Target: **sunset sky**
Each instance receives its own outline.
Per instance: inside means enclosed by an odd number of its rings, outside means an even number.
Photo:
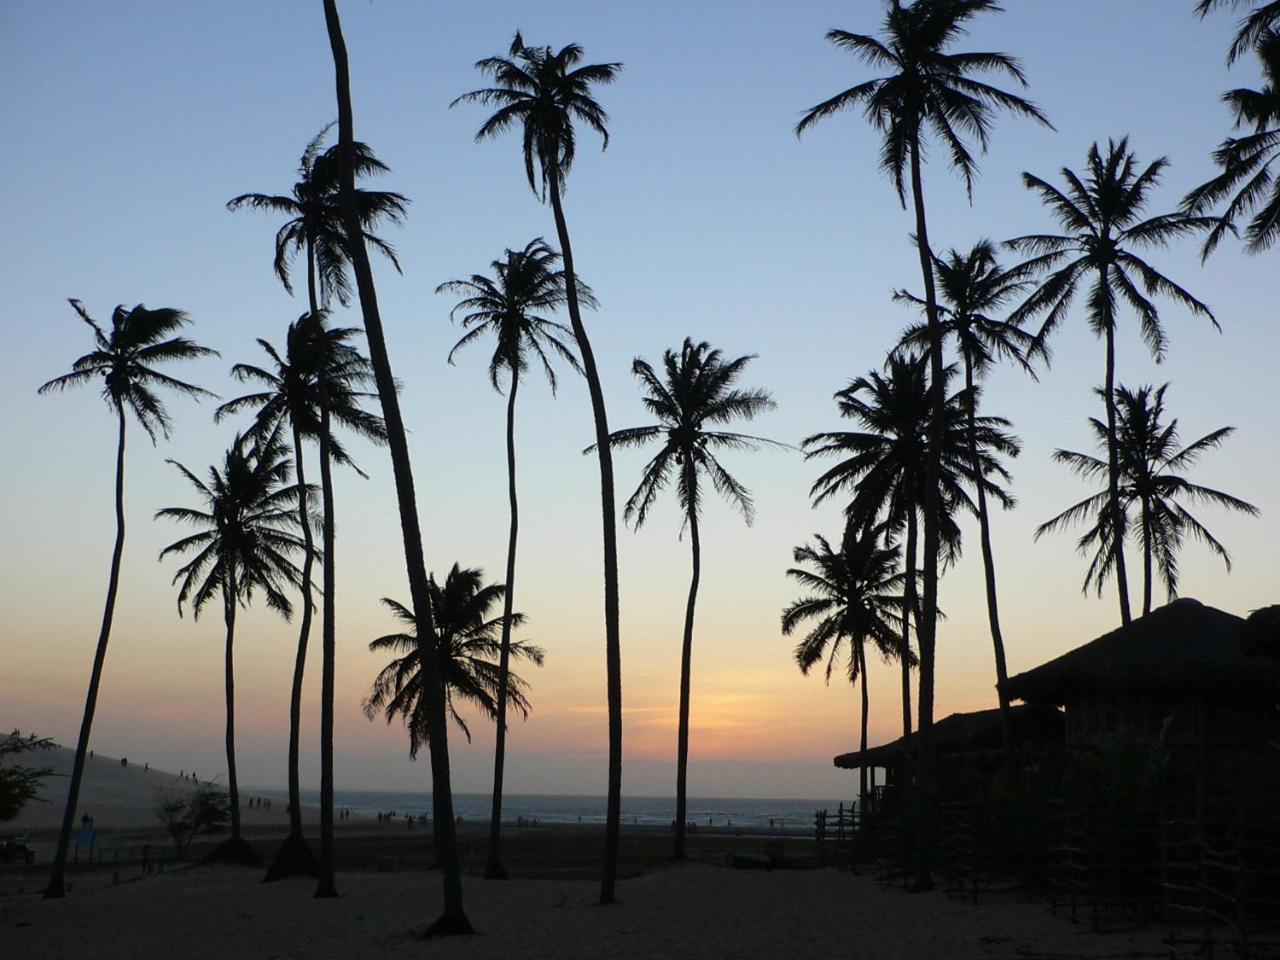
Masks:
[[[444,361],[459,333],[435,287],[555,229],[525,181],[517,137],[473,144],[484,110],[448,102],[482,83],[473,61],[505,51],[517,27],[531,44],[583,43],[590,61],[623,61],[620,82],[598,93],[611,118],[609,150],[584,133],[565,201],[579,270],[602,304],[588,319],[614,429],[646,422],[628,366],[694,336],[735,355],[758,353],[743,382],[771,389],[779,407],[751,429],[792,445],[811,432],[841,428],[831,394],[877,365],[914,314],[889,301],[894,287],[921,287],[907,216],[877,165],[877,136],[858,114],[825,122],[799,142],[791,132],[802,110],[871,74],[822,38],[829,27],[876,32],[879,2],[493,0],[483,4],[346,0],[341,9],[352,62],[356,132],[393,170],[376,184],[413,199],[406,225],[382,231],[399,253],[404,275],[375,260],[380,301],[409,431],[429,568],[443,574],[455,560],[501,578],[507,537],[502,399],[486,381],[487,344]],[[0,6],[0,78],[6,90],[0,241],[4,296],[0,496],[0,723],[75,743],[112,548],[113,420],[94,389],[38,398],[35,390],[92,345],[65,298],[77,297],[103,322],[117,303],[181,307],[194,319],[191,335],[223,356],[168,371],[230,398],[229,364],[261,359],[254,337],[278,342],[306,303],[285,293],[271,271],[275,216],[225,210],[225,201],[243,191],[289,192],[302,148],[335,114],[332,68],[320,3],[8,2]],[[1225,67],[1233,16],[1193,17],[1193,0],[1015,0],[1006,14],[979,20],[963,47],[1016,53],[1056,131],[1001,118],[971,201],[937,149],[925,174],[931,233],[940,250],[1054,227],[1018,176],[1025,169],[1055,181],[1063,164],[1078,169],[1091,142],[1128,134],[1139,158],[1172,160],[1150,212],[1164,212],[1213,171],[1209,152],[1231,130],[1220,92],[1258,80],[1253,62]],[[756,495],[759,520],[749,529],[721,500],[708,501],[703,527],[703,576],[694,652],[690,795],[841,797],[855,788],[830,758],[854,746],[856,699],[846,683],[800,676],[777,621],[796,591],[784,576],[792,548],[818,532],[838,536],[838,507],[810,510],[807,490],[820,469],[791,450],[728,455],[725,462]],[[606,744],[597,467],[581,450],[593,439],[585,385],[567,376],[557,398],[531,378],[517,411],[522,523],[516,606],[530,617],[524,635],[548,649],[546,667],[528,672],[535,711],[509,737],[508,791],[603,794]],[[1274,601],[1280,502],[1273,388],[1280,333],[1274,317],[1274,254],[1250,259],[1230,240],[1202,267],[1193,242],[1150,258],[1213,307],[1224,332],[1171,306],[1163,311],[1172,349],[1157,367],[1125,317],[1118,371],[1123,384],[1172,383],[1166,399],[1185,443],[1228,423],[1239,430],[1194,476],[1258,505],[1261,519],[1198,512],[1233,554],[1233,573],[1194,542],[1183,553],[1182,593],[1238,614]],[[192,495],[166,457],[199,471],[222,455],[236,424],[213,425],[211,404],[171,399],[176,435],[155,448],[130,424],[125,568],[92,744],[101,752],[212,776],[223,769],[222,627],[218,610],[178,619],[172,564],[155,558],[180,532],[151,515]],[[1054,364],[1036,383],[1008,368],[992,375],[987,410],[1011,417],[1025,449],[1012,467],[1018,507],[993,522],[1010,670],[1019,672],[1112,628],[1118,619],[1114,593],[1082,595],[1083,564],[1069,535],[1033,541],[1034,527],[1092,491],[1049,459],[1055,447],[1089,451],[1104,353],[1077,308],[1054,343]],[[351,443],[368,480],[338,471],[337,787],[416,789],[428,784],[427,763],[409,764],[404,729],[364,719],[358,705],[379,665],[365,644],[393,626],[378,598],[408,599],[390,466],[386,451]],[[667,501],[638,533],[620,529],[626,794],[665,794],[673,789],[679,642],[690,561],[677,510]],[[242,616],[237,649],[240,778],[249,785],[282,786],[295,627],[259,608]],[[965,558],[942,582],[937,715],[996,705],[976,530],[968,525]],[[488,790],[493,729],[475,722],[473,743],[451,734],[457,790]],[[872,664],[872,742],[900,733],[894,668]],[[318,783],[318,619],[304,715],[304,783]],[[619,504],[635,489],[644,455],[617,456]]]

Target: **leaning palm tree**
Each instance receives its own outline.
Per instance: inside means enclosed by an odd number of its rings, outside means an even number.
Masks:
[[[357,287],[375,380],[385,422],[395,482],[407,578],[416,621],[430,628],[433,624],[412,469],[395,380],[386,343],[359,206],[355,181],[357,169],[348,57],[335,0],[324,0],[326,24],[335,71],[339,137],[336,159],[339,188],[339,209],[347,253]],[[443,688],[435,661],[430,629],[420,632],[424,669],[425,722],[431,735],[429,745],[436,852],[442,873],[443,913],[427,928],[430,935],[468,934],[473,930],[464,909],[459,858],[453,812],[446,709]]]
[[[575,120],[583,123],[601,135],[603,146],[608,147],[607,114],[593,96],[592,85],[613,83],[621,69],[621,63],[581,64],[584,52],[579,44],[569,44],[557,52],[550,47],[528,47],[518,31],[505,57],[490,57],[478,62],[475,67],[492,79],[494,85],[459,96],[451,105],[472,101],[497,108],[475,134],[478,141],[496,136],[512,128],[520,129],[525,170],[531,189],[552,206],[566,278],[566,305],[591,400],[601,482],[607,689],[609,729],[609,749],[605,852],[600,903],[614,903],[619,843],[621,790],[622,726],[616,519],[612,455],[608,443],[609,431],[603,391],[592,347],[581,317],[572,248],[562,203],[562,193],[576,153]]]
[[[1196,14],[1202,18],[1215,9],[1228,6],[1233,9],[1247,7],[1251,8],[1244,18],[1239,22],[1236,35],[1228,52],[1228,64],[1233,62],[1250,49],[1261,45],[1266,34],[1280,26],[1280,0],[1199,0],[1195,9]]]
[[[1246,252],[1255,254],[1271,248],[1280,237],[1280,181],[1275,178],[1273,167],[1280,155],[1280,32],[1268,28],[1259,38],[1256,49],[1265,82],[1259,89],[1237,88],[1223,94],[1222,99],[1233,111],[1235,128],[1248,130],[1244,135],[1227,137],[1212,156],[1220,173],[1192,191],[1183,200],[1183,210],[1194,215],[1207,215],[1226,200],[1225,206],[1207,234],[1202,247],[1202,257],[1207,258],[1228,232],[1234,232],[1237,220],[1249,217],[1244,231]]]
[[[915,237],[925,295],[932,383],[940,385],[943,379],[942,336],[936,298],[922,180],[922,152],[929,134],[942,145],[970,189],[977,165],[965,138],[973,138],[985,152],[996,110],[1004,110],[1050,125],[1042,112],[1031,102],[976,78],[979,74],[1001,74],[1026,87],[1026,80],[1017,59],[999,52],[948,52],[977,15],[1002,11],[994,0],[888,0],[883,22],[884,39],[842,30],[829,30],[826,38],[874,67],[886,69],[886,75],[856,84],[809,109],[794,129],[798,136],[818,121],[847,110],[862,108],[868,120],[883,134],[879,166],[890,175],[904,209],[908,169],[915,217]],[[924,615],[920,629],[921,699],[919,821],[924,822],[932,781],[934,662],[939,555],[938,502],[936,492],[924,499]],[[922,830],[916,854],[914,888],[930,889],[931,839]],[[926,485],[931,492],[939,489],[941,464],[930,455]],[[933,423],[941,425],[944,399],[940,390],[933,395]],[[930,449],[940,448],[935,436]]]
[[[782,615],[782,631],[785,637],[811,621],[814,625],[796,646],[794,656],[804,675],[825,659],[825,677],[828,685],[845,641],[849,644],[847,678],[861,687],[859,750],[864,756],[867,746],[869,703],[866,648],[869,641],[886,663],[902,655],[897,634],[907,615],[906,574],[901,569],[901,551],[887,526],[869,527],[847,520],[839,548],[835,550],[823,535],[815,535],[816,547],[808,544],[795,548],[793,558],[797,565],[786,572],[810,593],[786,606]],[[865,816],[868,790],[866,764],[860,764],[859,814]],[[907,669],[916,662],[908,650]]]
[[[661,447],[646,466],[640,483],[624,508],[624,520],[642,526],[653,503],[675,476],[675,488],[691,544],[692,572],[686,607],[682,643],[679,704],[674,858],[685,858],[691,664],[694,618],[701,568],[701,554],[698,521],[705,487],[699,484],[703,478],[741,513],[748,525],[753,521],[754,508],[750,493],[717,459],[716,451],[754,449],[774,441],[719,429],[737,420],[751,420],[776,405],[764,389],[742,389],[735,385],[753,356],[744,356],[725,362],[720,351],[686,337],[679,354],[669,349],[664,352],[662,377],[645,360],[636,358],[631,369],[642,385],[644,407],[659,421],[654,424],[615,431],[608,440],[614,447],[645,446],[656,440]]]
[[[1107,411],[1109,526],[1117,534],[1109,543],[1117,551],[1107,566],[1115,572],[1122,623],[1127,625],[1131,619],[1127,572],[1123,550],[1126,534],[1120,501],[1115,401],[1115,336],[1122,305],[1127,305],[1138,317],[1141,334],[1158,363],[1163,358],[1168,344],[1157,307],[1151,298],[1160,295],[1219,325],[1208,307],[1137,254],[1145,248],[1165,247],[1178,238],[1212,226],[1211,219],[1175,212],[1143,217],[1149,198],[1169,162],[1162,156],[1141,169],[1125,138],[1110,141],[1105,156],[1096,142],[1090,147],[1084,179],[1067,167],[1061,171],[1067,185],[1064,190],[1024,171],[1024,185],[1037,193],[1064,230],[1063,234],[1033,234],[1006,241],[1006,246],[1030,257],[1019,267],[1030,275],[1044,274],[1042,282],[1010,316],[1017,324],[1043,314],[1044,319],[1035,339],[1040,349],[1066,316],[1081,286],[1087,283],[1086,316],[1091,330],[1105,341],[1106,366],[1104,396]]]
[[[1027,357],[1035,338],[1017,325],[995,316],[1029,284],[1019,271],[1000,268],[992,241],[983,238],[964,254],[955,249],[933,260],[941,301],[938,307],[944,339],[954,337],[964,370],[971,466],[976,476],[981,470],[977,437],[977,380],[983,378],[998,359],[1013,360],[1034,376]],[[984,569],[987,609],[995,660],[1003,744],[1006,766],[1012,761],[1012,738],[1008,695],[1003,691],[1008,672],[1000,622],[994,558],[985,488],[980,483],[976,487],[977,514]],[[928,325],[918,324],[907,330],[900,342],[908,349],[922,349],[928,342]],[[894,299],[925,308],[924,300],[906,291],[898,291]]]
[[[368,361],[350,341],[360,332],[353,328],[327,328],[327,315],[323,312],[304,315],[288,327],[284,355],[261,337],[258,342],[271,361],[272,370],[249,364],[235,364],[231,373],[239,380],[265,388],[224,403],[216,412],[217,420],[246,409],[255,413],[252,435],[266,436],[287,424],[293,435],[295,472],[304,485],[303,439],[318,441],[321,463],[322,537],[324,544],[324,601],[322,638],[324,689],[331,692],[335,633],[334,498],[330,465],[335,462],[357,469],[332,429],[334,423],[378,444],[386,441],[383,419],[363,408],[362,403],[374,395],[361,390],[373,380]],[[299,498],[299,522],[305,546],[302,576],[303,621],[291,692],[289,778],[291,830],[264,878],[273,881],[296,871],[320,877],[322,885],[333,885],[332,818],[324,816],[325,803],[332,807],[332,790],[324,791],[323,782],[331,782],[332,697],[322,695],[322,855],[318,865],[302,835],[298,767],[298,746],[303,672],[311,608],[312,534],[307,498]]]
[[[259,438],[251,448],[247,437],[238,436],[226,453],[221,467],[210,466],[206,483],[179,462],[169,460],[194,487],[204,509],[173,507],[157,510],[155,518],[172,520],[197,529],[161,550],[160,556],[191,556],[174,574],[173,583],[180,584],[177,602],[180,616],[189,602],[195,620],[210,600],[222,600],[225,628],[226,749],[232,836],[219,847],[216,856],[238,862],[256,862],[255,854],[242,836],[235,752],[234,646],[237,608],[249,604],[259,590],[270,608],[289,620],[294,607],[286,591],[301,584],[301,571],[291,558],[307,547],[298,532],[297,500],[310,494],[291,482],[290,452],[277,431]]]
[[[1117,436],[1121,482],[1119,486],[1122,513],[1127,518],[1136,514],[1135,535],[1144,557],[1143,615],[1151,612],[1154,567],[1165,585],[1169,600],[1177,595],[1179,573],[1178,554],[1188,534],[1208,546],[1230,568],[1230,555],[1218,539],[1179,501],[1208,504],[1256,516],[1258,508],[1225,492],[1195,484],[1182,476],[1206,451],[1219,447],[1234,431],[1233,427],[1218,428],[1185,447],[1179,447],[1178,419],[1165,420],[1165,385],[1157,389],[1146,385],[1132,391],[1122,386],[1117,388]],[[1100,594],[1107,576],[1115,571],[1116,531],[1108,505],[1108,491],[1104,489],[1059,514],[1036,529],[1036,538],[1092,518],[1093,523],[1077,543],[1082,553],[1092,554],[1083,589],[1095,586]],[[1108,462],[1082,453],[1058,449],[1053,458],[1087,480],[1106,481]],[[1108,426],[1092,417],[1089,423],[1101,450],[1109,450]]]
[[[449,363],[459,349],[490,333],[496,341],[489,365],[490,382],[500,393],[503,374],[508,378],[506,429],[509,509],[509,531],[497,702],[497,721],[489,847],[484,876],[489,879],[506,879],[500,853],[502,796],[506,738],[506,709],[518,523],[515,440],[515,409],[518,386],[532,355],[540,364],[555,394],[557,381],[550,357],[556,355],[578,373],[581,369],[570,348],[572,330],[540,314],[558,309],[567,301],[565,272],[557,267],[560,257],[539,237],[519,251],[508,249],[503,259],[492,261],[493,278],[475,273],[470,279],[450,281],[437,287],[437,293],[450,292],[464,296],[449,314],[467,330],[449,353]],[[578,281],[579,300],[593,307],[595,300],[589,289]]]
[[[157,391],[164,387],[195,398],[213,395],[194,385],[174,379],[156,369],[157,364],[217,355],[216,351],[198,345],[184,337],[172,336],[190,321],[184,312],[170,308],[148,309],[140,303],[131,309],[118,305],[113,312],[110,331],[106,331],[90,316],[80,300],[70,299],[71,306],[93,332],[94,350],[74,361],[71,371],[40,386],[41,394],[102,380],[102,397],[115,412],[118,428],[115,480],[116,531],[105,604],[56,852],[45,897],[58,898],[65,896],[65,867],[111,628],[118,589],[125,534],[124,497],[124,466],[127,412],[131,412],[154,443],[159,434],[167,438],[173,425]]]
[[[498,722],[504,706],[516,709],[526,719],[529,712],[528,683],[508,668],[505,680],[501,675],[501,635],[506,625],[521,626],[526,622],[522,613],[492,617],[493,607],[503,601],[506,587],[501,583],[485,584],[480,568],[461,568],[455,563],[441,586],[432,576],[429,581],[439,670],[444,679],[445,699],[450,717],[470,742],[470,729],[457,707],[462,703],[476,709],[488,719]],[[409,731],[411,759],[430,738],[422,696],[423,675],[417,621],[410,609],[388,597],[382,601],[403,627],[400,631],[374,639],[368,646],[373,653],[391,652],[395,657],[380,670],[361,708],[371,721],[381,712],[388,723],[400,717]],[[508,657],[542,666],[545,654],[541,648],[523,641],[512,641],[508,632]]]

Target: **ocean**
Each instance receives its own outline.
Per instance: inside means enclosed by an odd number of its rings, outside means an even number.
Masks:
[[[836,810],[841,800],[741,798],[691,798],[687,800],[688,819],[702,827],[811,832],[817,810]],[[548,824],[604,824],[607,798],[600,796],[506,794],[503,803],[503,821],[515,822],[520,818]],[[431,794],[414,792],[335,790],[335,808],[371,816],[394,811],[397,816],[431,814]],[[623,825],[668,828],[675,817],[675,797],[622,797]],[[491,806],[490,794],[454,793],[454,812],[466,822],[488,822]],[[278,802],[287,802],[287,792],[254,789],[242,790],[242,794],[269,797]],[[319,791],[302,790],[303,805],[319,805]]]

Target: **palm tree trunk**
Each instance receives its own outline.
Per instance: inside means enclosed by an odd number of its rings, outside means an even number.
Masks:
[[[899,653],[900,659],[902,690],[903,738],[909,737],[913,729],[910,658],[911,654],[910,637],[912,616],[918,606],[916,581],[917,577],[917,523],[914,507],[908,510],[905,566],[906,580],[904,587],[904,607],[901,638]]]
[[[978,514],[985,581],[987,610],[993,646],[997,678],[997,690],[1001,720],[1002,743],[1005,769],[1013,769],[1013,745],[1009,698],[1005,688],[1008,677],[1005,651],[999,617],[996,578],[985,487],[985,477],[978,451],[976,417],[976,399],[972,358],[966,354],[964,358],[966,379],[969,451],[977,495]]]
[[[686,609],[682,644],[678,726],[676,820],[675,842],[673,856],[677,860],[685,858],[685,836],[687,817],[687,773],[689,746],[689,728],[691,677],[691,660],[695,609],[700,577],[701,558],[698,521],[696,511],[691,508],[688,512],[692,560],[691,577]],[[691,457],[686,456],[686,489],[695,490]]]
[[[335,518],[330,449],[330,413],[327,398],[322,395],[319,447],[322,499],[323,601],[322,620],[322,648],[320,824],[320,850],[318,883],[315,898],[337,897],[335,881],[333,817],[334,713],[336,622]]]
[[[235,753],[235,715],[234,708],[235,692],[233,651],[238,590],[234,571],[228,570],[223,584],[224,618],[226,630],[225,651],[225,680],[226,714],[225,746],[227,761],[231,825],[230,843],[239,844],[242,840],[241,823]]]
[[[916,239],[925,293],[929,346],[931,415],[928,427],[923,513],[924,529],[924,564],[923,615],[918,634],[920,654],[920,688],[918,701],[917,818],[915,874],[911,888],[919,892],[932,889],[931,870],[933,855],[933,838],[929,829],[933,760],[933,726],[935,650],[939,567],[939,534],[938,527],[941,432],[944,413],[942,346],[942,336],[938,313],[921,178],[919,131],[910,136],[911,179],[916,225]]]
[[[1107,418],[1108,474],[1108,492],[1113,532],[1113,552],[1122,623],[1127,626],[1131,621],[1127,574],[1124,553],[1125,531],[1119,496],[1118,444],[1114,395],[1115,363],[1114,322],[1110,322],[1106,330],[1106,376],[1104,392]],[[1105,285],[1108,281],[1106,266],[1101,268],[1101,283]]]
[[[1153,588],[1153,561],[1151,537],[1152,531],[1150,512],[1150,498],[1143,497],[1142,504],[1143,544],[1144,552],[1144,579],[1143,612],[1144,616],[1151,613]]]
[[[444,912],[428,929],[429,934],[442,935],[473,932],[463,907],[461,876],[454,821],[443,688],[435,655],[434,629],[409,451],[371,270],[356,205],[352,147],[354,140],[348,59],[335,0],[324,0],[326,23],[334,62],[339,124],[341,206],[351,262],[356,280],[375,379],[386,426],[396,488],[407,574],[418,631],[426,700],[437,857],[442,871]]]
[[[506,446],[508,470],[509,520],[509,538],[506,569],[506,582],[499,662],[497,718],[491,814],[488,856],[484,875],[486,879],[507,879],[507,874],[501,860],[501,819],[506,740],[511,624],[513,612],[515,571],[518,528],[518,503],[516,477],[516,455],[514,438],[516,399],[519,380],[517,358],[511,358],[508,364],[511,374],[507,408],[506,433]]]
[[[65,897],[65,868],[84,769],[88,753],[92,725],[112,624],[121,568],[125,533],[124,496],[124,477],[126,422],[123,406],[116,403],[118,422],[118,443],[116,463],[115,490],[116,533],[103,616],[93,664],[60,833],[50,878],[44,894],[45,899]]]
[[[865,755],[867,748],[868,732],[869,699],[865,655],[865,641],[854,642],[854,651],[857,661],[861,692],[860,730],[859,749],[860,788],[858,814],[859,822],[865,825],[868,795],[868,773],[865,761]]]
[[[608,718],[608,775],[605,848],[600,897],[600,904],[614,903],[619,845],[622,742],[621,669],[616,524],[613,468],[605,403],[594,356],[580,313],[572,251],[560,197],[560,171],[553,156],[548,186],[566,278],[567,305],[573,331],[580,350],[592,407],[601,484],[601,513],[602,517]]]

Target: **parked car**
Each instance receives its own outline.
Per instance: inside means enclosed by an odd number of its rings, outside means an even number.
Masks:
[[[34,849],[25,837],[9,836],[0,838],[0,862],[22,861],[28,864],[33,863],[35,854]]]

